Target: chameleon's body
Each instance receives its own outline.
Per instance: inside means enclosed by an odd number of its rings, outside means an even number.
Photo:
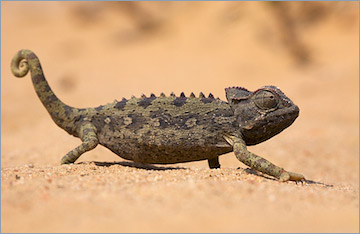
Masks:
[[[61,161],[63,163],[73,163],[85,152],[90,150],[101,144],[123,158],[137,162],[156,164],[166,164],[204,160],[208,160],[210,168],[220,168],[218,156],[233,151],[240,161],[252,168],[275,177],[282,181],[293,180],[305,180],[302,175],[286,171],[264,159],[247,151],[246,146],[260,143],[279,133],[292,124],[299,114],[299,108],[276,87],[272,86],[265,86],[253,92],[238,87],[226,88],[227,103],[210,95],[206,98],[201,92],[199,98],[192,94],[187,98],[183,93],[178,97],[172,94],[168,96],[162,94],[158,97],[153,96],[137,98],[125,99],[94,108],[88,108],[82,109],[70,107],[59,100],[51,90],[45,78],[39,61],[36,55],[28,50],[21,50],[14,57],[12,63],[12,71],[15,76],[24,77],[30,69],[35,90],[56,124],[72,135],[81,138],[82,144],[65,155]]]

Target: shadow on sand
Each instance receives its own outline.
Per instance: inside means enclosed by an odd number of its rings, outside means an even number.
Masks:
[[[178,170],[187,169],[184,167],[160,166],[156,166],[151,164],[145,164],[137,162],[124,161],[120,162],[103,162],[93,161],[91,162],[79,162],[79,164],[88,164],[93,163],[97,166],[104,167],[109,167],[114,165],[118,165],[123,166],[135,168],[149,170],[160,170],[158,171],[167,170]],[[265,178],[271,180],[275,181],[277,180],[273,178],[258,172],[249,168],[244,169],[244,168],[239,167],[236,169],[240,169],[243,170],[247,173]],[[300,184],[319,185],[325,187],[334,187],[334,185],[324,183],[306,179],[305,181],[295,182],[293,183]]]
[[[104,167],[109,167],[114,165],[118,165],[123,166],[135,168],[149,170],[175,170],[186,169],[185,167],[181,167],[163,166],[157,166],[150,164],[145,164],[137,162],[130,162],[126,161],[118,162],[102,162],[95,161],[91,162],[79,162],[79,164],[86,164],[93,163],[97,166]]]
[[[300,181],[298,182],[294,181],[294,183],[299,184],[319,185],[325,187],[334,187],[334,185],[328,184],[327,184],[320,182],[315,181],[306,179],[305,181]],[[238,169],[242,169],[243,170],[247,173],[258,176],[262,177],[267,179],[276,181],[277,180],[273,178],[258,172],[249,168],[244,169],[239,167]]]

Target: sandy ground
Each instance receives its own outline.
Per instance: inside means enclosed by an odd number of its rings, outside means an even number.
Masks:
[[[1,232],[359,232],[359,111],[358,2],[291,3],[282,5],[259,2],[201,2],[133,3],[1,2]],[[59,166],[61,157],[80,143],[55,125],[37,98],[29,78],[15,79],[10,72],[9,64],[13,55],[22,48],[32,49],[39,57],[48,80],[58,97],[71,106],[82,107],[95,106],[133,95],[171,93],[210,92],[224,100],[224,88],[230,86],[243,86],[251,90],[270,84],[279,86],[300,108],[300,116],[291,127],[272,139],[248,149],[287,169],[304,174],[310,182],[305,184],[282,183],[250,171],[230,153],[219,158],[223,169],[209,170],[206,162],[166,165],[142,165],[125,161],[101,146],[83,155],[76,164]]]

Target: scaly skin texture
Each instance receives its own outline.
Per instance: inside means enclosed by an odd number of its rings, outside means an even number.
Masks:
[[[188,98],[182,93],[178,98],[173,94],[166,96],[162,93],[158,98],[153,94],[149,97],[125,99],[94,108],[73,108],[60,101],[52,91],[45,78],[38,58],[31,50],[21,50],[13,58],[11,68],[14,75],[18,77],[24,77],[30,71],[34,87],[38,96],[56,124],[72,135],[81,139],[83,143],[66,154],[61,160],[62,164],[73,163],[84,153],[94,148],[99,144],[103,145],[122,158],[142,163],[163,164],[208,160],[209,168],[220,168],[218,156],[233,151],[237,159],[253,169],[274,177],[282,181],[305,181],[305,177],[300,174],[289,172],[275,165],[263,158],[248,151],[246,146],[260,143],[279,133],[292,124],[299,114],[299,109],[281,90],[274,86],[265,86],[253,92],[239,87],[231,87],[226,89],[227,102],[216,99],[211,94],[206,98],[201,92],[198,98],[192,93]]]

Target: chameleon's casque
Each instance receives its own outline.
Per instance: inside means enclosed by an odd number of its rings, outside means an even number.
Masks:
[[[68,106],[58,99],[49,86],[45,78],[38,58],[31,50],[21,50],[14,56],[11,66],[13,74],[18,77],[24,77],[30,69],[33,84],[38,96],[56,124],[72,135],[81,138],[82,144],[62,157],[61,163],[73,163],[85,152],[94,148],[99,144],[103,145],[122,158],[142,163],[163,164],[186,162],[201,160],[208,160],[210,168],[220,168],[218,157],[223,154],[234,151],[237,158],[245,164],[254,169],[275,177],[282,181],[293,180],[305,180],[302,175],[287,171],[246,150],[246,146],[260,143],[274,136],[292,124],[299,114],[299,108],[278,88],[274,86],[265,86],[255,91],[251,92],[244,88],[236,87],[225,88],[227,102],[214,98],[211,93],[207,98],[201,93],[197,98],[192,92],[187,98],[182,92],[179,97],[172,94],[166,97],[163,93],[156,97],[153,93],[148,97],[125,99],[93,108],[76,108]]]

